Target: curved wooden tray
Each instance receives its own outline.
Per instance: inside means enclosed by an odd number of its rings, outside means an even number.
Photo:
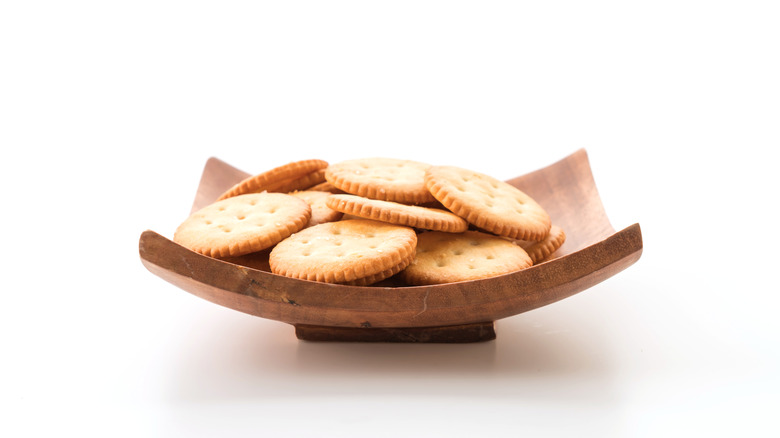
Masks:
[[[392,285],[363,287],[327,284],[283,277],[265,271],[214,259],[193,252],[152,231],[145,231],[140,235],[139,250],[142,262],[149,271],[186,291],[217,304],[253,315],[294,325],[299,339],[314,340],[417,342],[469,342],[495,339],[494,321],[547,305],[580,292],[622,271],[640,258],[643,246],[638,222],[616,233],[608,220],[597,191],[585,150],[581,149],[564,159],[544,168],[508,181],[533,197],[548,211],[554,223],[562,227],[568,236],[565,244],[545,262],[524,270],[488,279],[430,286],[396,286]],[[225,190],[249,175],[215,158],[206,163],[193,207],[194,211],[212,202]]]

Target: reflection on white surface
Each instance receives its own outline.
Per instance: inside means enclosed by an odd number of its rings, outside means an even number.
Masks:
[[[498,322],[496,341],[471,344],[418,344],[320,343],[297,341],[291,325],[235,316],[202,322],[210,328],[191,332],[171,354],[164,391],[168,404],[167,426],[175,430],[193,432],[217,426],[210,419],[198,419],[199,427],[179,422],[183,418],[198,418],[193,413],[203,409],[224,408],[226,412],[251,411],[278,424],[279,417],[294,420],[295,413],[304,412],[327,424],[344,426],[343,433],[358,435],[363,421],[349,428],[351,416],[368,420],[382,418],[384,409],[392,406],[397,415],[407,415],[386,425],[386,433],[401,433],[411,424],[429,422],[440,423],[440,430],[455,434],[477,426],[459,420],[460,430],[447,424],[448,419],[483,417],[494,421],[480,428],[496,431],[519,420],[539,426],[555,420],[550,413],[571,411],[579,415],[611,409],[618,399],[615,346],[602,323],[580,307],[564,305],[557,309],[542,309]],[[620,419],[602,415],[589,420],[594,430],[610,431],[620,427]]]
[[[473,344],[412,344],[322,343],[297,341],[292,326],[241,315],[231,311],[210,313],[197,330],[181,332],[180,344],[169,353],[162,396],[166,400],[162,420],[167,430],[190,433],[215,432],[226,424],[213,412],[221,412],[239,423],[262,419],[275,426],[297,423],[300,412],[324,425],[339,427],[343,437],[364,434],[389,409],[401,417],[387,423],[379,434],[390,436],[405,432],[413,425],[434,424],[451,436],[486,430],[497,432],[521,425],[536,430],[603,435],[651,435],[671,430],[695,432],[724,432],[752,429],[743,422],[766,414],[775,397],[768,391],[765,400],[755,398],[756,375],[766,374],[767,391],[778,388],[778,381],[749,348],[708,335],[695,325],[683,332],[669,333],[685,325],[687,306],[651,304],[652,285],[645,285],[644,297],[631,296],[631,282],[616,279],[558,303],[498,322],[496,341]],[[198,416],[198,412],[210,412],[212,417]],[[750,393],[751,399],[735,402]],[[711,419],[713,411],[723,415]],[[631,307],[638,304],[649,304],[643,308]]]
[[[444,396],[463,394],[492,396],[520,394],[528,390],[520,383],[542,378],[589,381],[595,384],[607,384],[612,373],[609,358],[609,343],[599,343],[600,336],[592,331],[580,334],[568,329],[550,329],[532,319],[513,318],[498,322],[496,341],[468,344],[317,343],[296,340],[292,327],[280,323],[260,324],[254,332],[229,333],[230,326],[217,329],[212,338],[193,340],[198,345],[188,345],[180,351],[181,358],[171,382],[171,395],[175,401],[211,401],[272,398],[295,396],[369,395],[414,394],[420,392]],[[508,380],[521,386],[507,385]],[[218,375],[209,370],[220,370]]]

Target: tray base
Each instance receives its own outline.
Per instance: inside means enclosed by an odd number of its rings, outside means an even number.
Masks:
[[[361,328],[343,327],[333,327],[299,324],[295,324],[295,332],[298,339],[307,341],[330,342],[393,342],[416,343],[468,343],[490,341],[496,338],[493,321],[479,323],[449,326],[431,327],[378,328],[372,327]]]

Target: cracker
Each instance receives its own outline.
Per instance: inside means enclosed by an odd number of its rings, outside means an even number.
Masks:
[[[311,208],[305,201],[287,194],[273,193],[259,193],[234,196],[211,204],[195,212],[178,227],[174,234],[174,241],[196,252],[215,258],[234,257],[262,250],[272,246],[305,226],[311,217]]]
[[[378,275],[393,269],[403,269],[413,258],[417,237],[412,228],[369,220],[357,219],[353,220],[326,223],[307,228],[277,244],[271,252],[269,262],[272,273],[294,278],[331,283],[348,283]]]
[[[325,182],[324,169],[321,169],[314,172],[298,177],[289,178],[273,184],[270,184],[264,191],[273,192],[287,193],[296,191],[307,190],[314,186]]]
[[[315,159],[308,159],[289,163],[249,177],[241,181],[222,194],[217,200],[224,199],[242,194],[253,193],[258,193],[264,191],[272,191],[268,189],[287,180],[298,178],[325,168],[329,165],[326,161]]]
[[[538,241],[544,239],[550,230],[551,224],[549,215],[535,200],[514,186],[482,173],[452,166],[432,166],[426,172],[425,179],[426,185],[435,198],[449,210],[481,229],[497,235],[514,239]]]
[[[524,248],[532,260],[534,265],[540,263],[562,246],[566,238],[564,231],[559,227],[553,224],[547,236],[541,241],[536,242],[530,241],[516,241],[515,243]]]
[[[367,158],[343,161],[329,166],[326,170],[326,180],[338,189],[347,193],[374,199],[398,202],[408,204],[418,204],[435,201],[433,197],[426,187],[424,179],[425,172],[430,165],[414,161],[388,158]]]
[[[290,193],[290,195],[295,196],[303,200],[309,204],[312,210],[312,214],[307,226],[308,227],[323,223],[337,221],[341,219],[343,215],[342,212],[335,210],[328,206],[327,199],[332,193],[327,192],[307,190],[305,191],[299,191]]]
[[[468,231],[458,234],[431,231],[422,233],[418,237],[415,260],[400,274],[403,280],[409,284],[416,285],[438,284],[487,278],[512,272],[530,267],[533,263],[525,250],[506,239],[477,231]]]
[[[354,216],[422,229],[433,230],[455,233],[465,232],[468,228],[468,224],[465,220],[450,212],[444,210],[411,205],[407,205],[389,201],[374,200],[354,195],[330,195],[326,201],[328,206],[332,209]]]

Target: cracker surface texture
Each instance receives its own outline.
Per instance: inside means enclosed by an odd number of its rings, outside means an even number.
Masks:
[[[421,233],[418,237],[415,260],[401,273],[402,279],[410,285],[430,285],[488,278],[531,267],[532,262],[525,250],[506,239],[477,231],[471,231],[455,234],[432,231]]]
[[[418,204],[435,201],[433,197],[426,187],[424,179],[425,172],[431,165],[414,161],[388,158],[365,158],[345,161],[330,165],[326,170],[325,177],[334,187],[347,193],[369,198],[409,204]]]
[[[331,283],[348,283],[375,276],[373,280],[380,281],[379,274],[405,268],[414,256],[417,239],[416,233],[412,228],[363,219],[356,219],[320,224],[303,230],[279,243],[271,252],[269,262],[273,273],[294,278]]]
[[[293,233],[303,228],[309,221],[311,214],[311,208],[305,201],[287,194],[271,193],[258,193],[241,195],[218,201],[195,212],[178,227],[174,234],[174,241],[196,252],[215,258],[234,257],[262,250],[276,244]]]
[[[497,235],[515,239],[539,241],[545,238],[549,232],[551,223],[548,213],[532,198],[514,186],[485,174],[453,166],[432,166],[426,171],[425,178],[426,185],[435,198],[449,210],[481,229]]]

